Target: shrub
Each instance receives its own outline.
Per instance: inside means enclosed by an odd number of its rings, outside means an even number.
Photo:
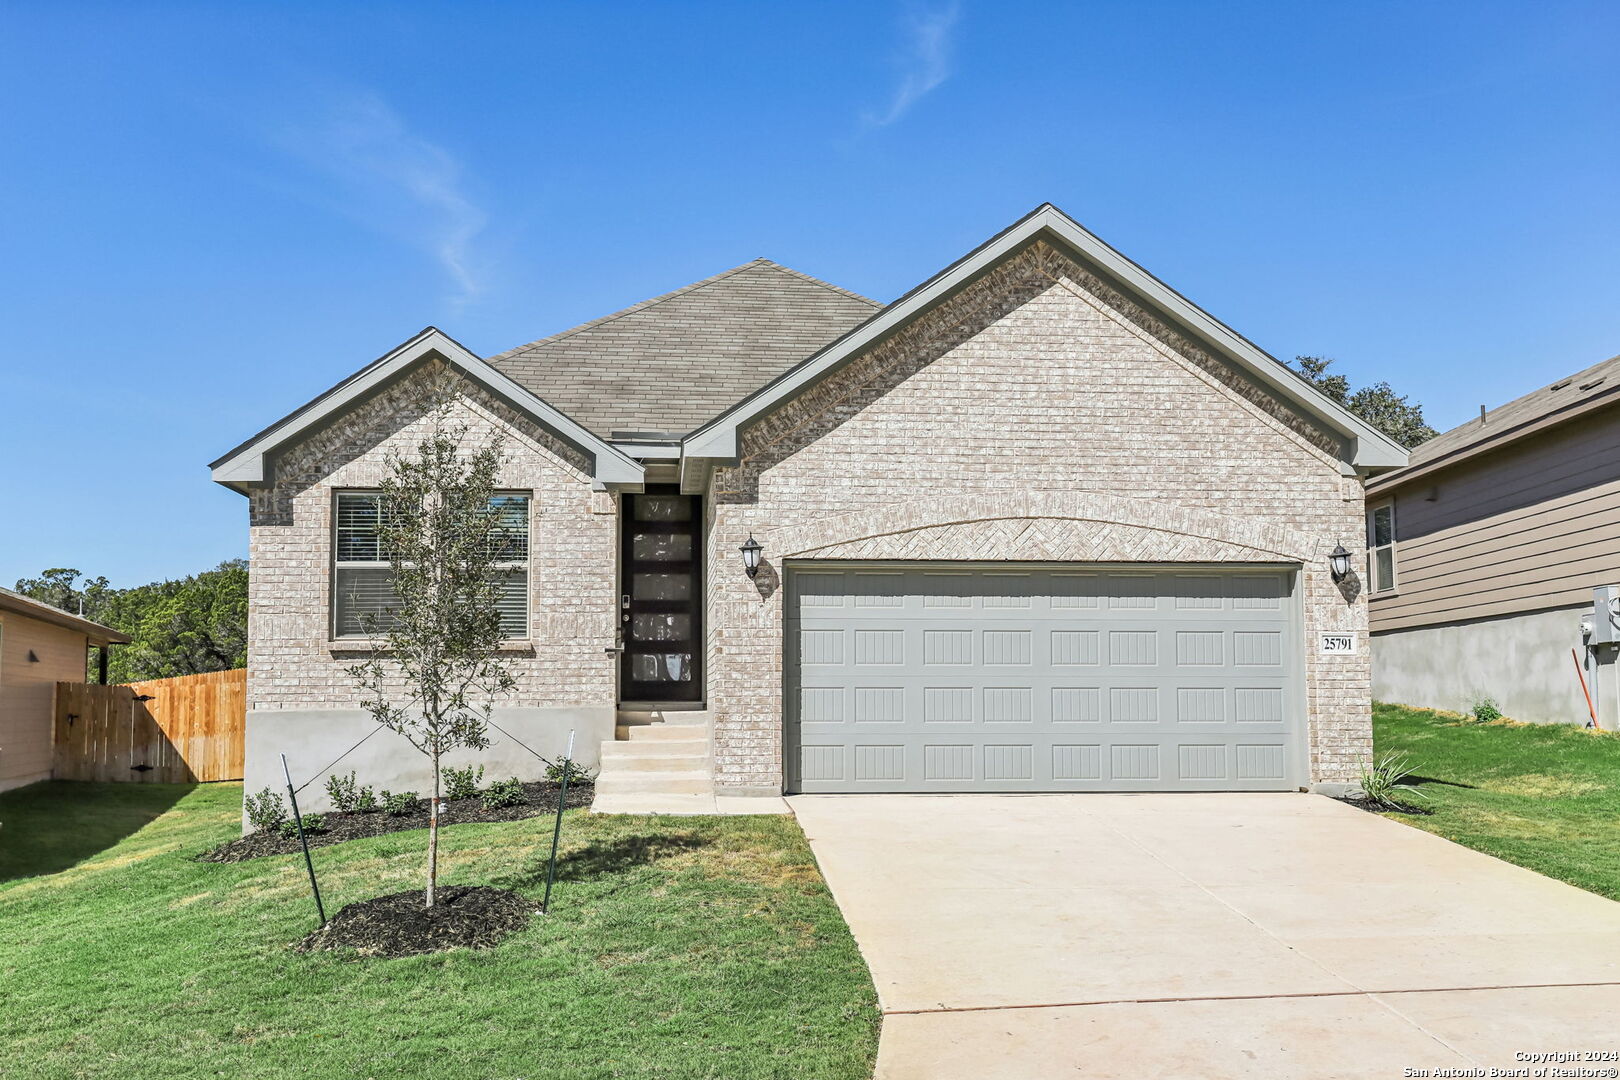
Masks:
[[[362,813],[376,812],[380,807],[379,801],[371,786],[360,786],[355,798],[355,811]]]
[[[287,818],[287,811],[281,796],[267,786],[257,794],[248,796],[245,800],[245,810],[250,824],[255,831],[279,827]]]
[[[461,769],[447,768],[443,771],[445,798],[452,800],[473,798],[477,796],[484,772],[483,765],[469,766]]]
[[[419,801],[418,793],[411,791],[400,792],[396,794],[385,789],[380,793],[380,798],[384,811],[391,816],[406,816],[412,813],[417,809]]]
[[[324,814],[315,813],[302,815],[303,830],[307,834],[314,834],[326,832],[328,827]],[[282,835],[290,839],[296,839],[298,835],[298,823],[292,819],[281,823],[280,828]]]
[[[526,799],[523,783],[518,778],[514,777],[507,780],[494,782],[483,793],[482,804],[486,811],[524,804]]]
[[[1488,723],[1502,718],[1502,714],[1497,703],[1491,697],[1484,697],[1473,703],[1470,711],[1476,723]]]
[[[340,812],[353,812],[358,808],[359,796],[355,772],[351,771],[346,778],[335,774],[328,777],[325,789],[334,809]]]
[[[1409,805],[1402,798],[1403,794],[1427,800],[1428,796],[1411,785],[1404,782],[1412,775],[1408,758],[1403,754],[1390,752],[1377,758],[1363,769],[1359,783],[1364,798],[1373,804],[1392,809],[1408,809]]]
[[[554,762],[547,762],[545,773],[548,782],[560,784],[566,771],[570,785],[593,783],[598,772],[588,767],[581,765],[569,758],[563,756]]]

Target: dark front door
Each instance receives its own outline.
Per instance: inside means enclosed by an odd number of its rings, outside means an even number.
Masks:
[[[624,646],[621,661],[621,700],[639,702],[697,702],[703,700],[702,674],[701,497],[680,494],[677,487],[649,485],[644,493],[623,496],[622,546],[621,625]]]

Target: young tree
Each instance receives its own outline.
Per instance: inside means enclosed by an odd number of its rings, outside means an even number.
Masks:
[[[1330,358],[1311,356],[1296,356],[1293,366],[1298,373],[1333,400],[1409,449],[1435,436],[1437,432],[1424,421],[1421,404],[1408,401],[1407,396],[1397,395],[1387,381],[1381,381],[1352,392],[1347,377],[1337,374],[1329,374],[1327,369],[1334,361]]]
[[[392,567],[394,600],[385,619],[371,619],[367,627],[375,650],[369,659],[348,669],[364,692],[363,706],[377,722],[402,736],[430,761],[433,775],[428,850],[426,906],[435,904],[442,757],[452,749],[484,749],[494,699],[515,689],[515,681],[497,651],[503,635],[497,601],[501,589],[499,563],[506,554],[506,511],[495,490],[502,449],[498,440],[464,453],[468,428],[451,423],[452,399],[441,391],[432,407],[432,425],[411,457],[390,455],[387,475],[380,487],[377,538]]]

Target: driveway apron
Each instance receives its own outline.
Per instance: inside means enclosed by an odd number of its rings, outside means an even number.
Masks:
[[[796,796],[789,800],[870,966],[885,1016],[877,1075],[882,1080],[1115,1077],[1393,1078],[1446,1069],[1538,1067],[1516,1055],[1564,1051],[1620,1052],[1620,904],[1323,797],[1286,794]]]

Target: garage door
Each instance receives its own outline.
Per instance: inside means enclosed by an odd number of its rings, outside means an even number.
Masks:
[[[965,568],[960,564],[897,563],[845,565],[789,564],[786,623],[786,773],[790,792],[1279,790],[1299,786],[1303,772],[1301,654],[1290,572],[1279,570],[1140,569],[1075,565]]]

